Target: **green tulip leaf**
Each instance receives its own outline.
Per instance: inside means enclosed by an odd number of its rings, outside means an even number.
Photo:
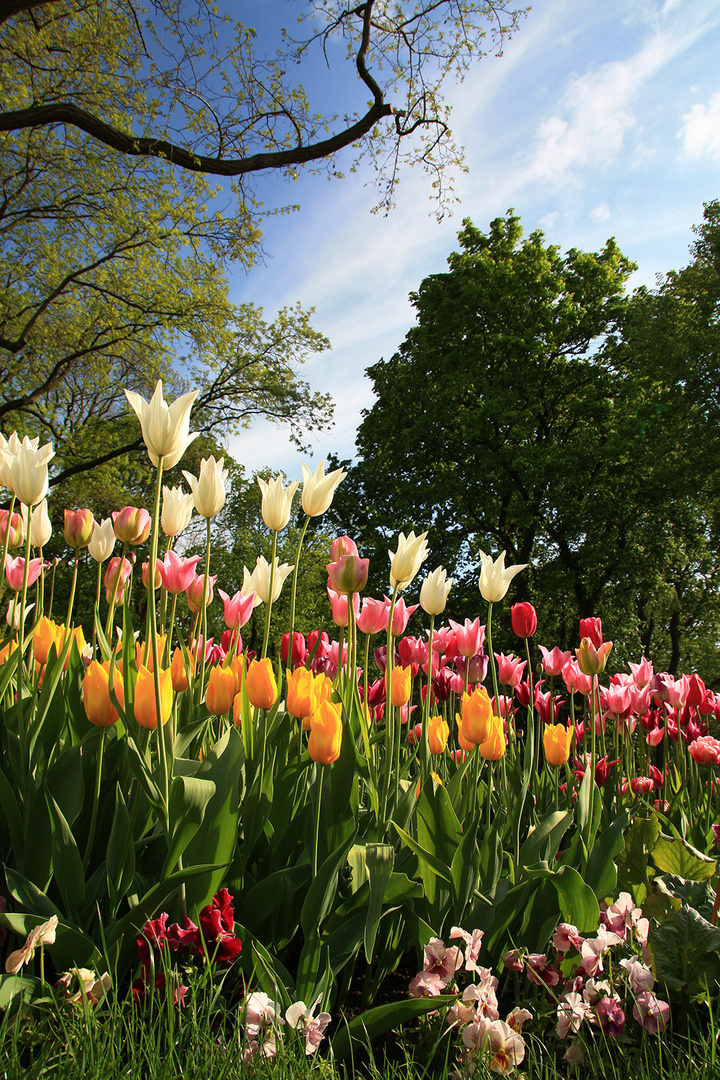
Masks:
[[[717,860],[705,855],[680,837],[671,837],[661,834],[650,852],[652,860],[659,871],[677,876],[686,880],[699,881],[709,879],[715,874],[717,867]]]

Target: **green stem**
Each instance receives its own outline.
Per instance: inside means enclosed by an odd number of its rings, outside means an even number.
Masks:
[[[290,622],[289,629],[288,659],[287,668],[292,671],[292,653],[294,629],[295,625],[296,593],[300,556],[305,534],[311,517],[307,516],[302,527],[298,543],[294,568],[291,595]]]
[[[113,643],[112,627],[120,577],[123,571],[124,564],[128,548],[127,542],[123,542],[118,569],[113,585],[106,624],[105,630],[105,634],[112,651]],[[54,584],[54,575],[53,577],[53,586]]]
[[[209,517],[206,522],[206,545],[202,601],[202,605],[200,614],[202,622],[202,649],[201,672],[199,695],[197,700],[202,701],[205,693],[205,683],[207,648],[207,600],[209,589],[209,579],[211,536],[211,521]]]
[[[85,853],[83,860],[83,868],[87,870],[92,850],[96,828],[97,818],[99,805],[104,752],[106,732],[106,728],[101,728],[101,738],[97,763],[95,790],[90,825]]]
[[[9,540],[12,517],[16,500],[14,492],[12,496],[6,524],[6,531],[3,545],[2,568],[3,573],[0,576],[0,601],[5,591],[6,579],[4,573],[9,547]],[[28,519],[27,526],[27,539],[30,533],[30,525]]]
[[[496,712],[499,712],[499,696],[496,667],[492,641],[492,615],[493,603],[489,601],[488,606],[487,630],[488,646],[494,696],[495,698]]]
[[[27,533],[25,547],[25,553],[18,636],[18,659],[16,671],[16,682],[19,732],[21,749],[21,760],[24,779],[26,768],[29,772],[29,763],[26,759],[27,749],[23,697],[25,633],[25,613],[27,594],[27,587],[29,572],[30,546],[30,531],[33,507],[28,505],[27,524]]]
[[[77,581],[79,560],[79,550],[76,548],[75,556],[73,574],[67,612],[65,622],[65,631],[69,631],[71,623]]]
[[[320,819],[322,795],[322,787],[324,770],[322,765],[318,763],[317,767],[319,771],[316,789],[316,807],[314,837],[313,852],[313,880],[317,877],[318,869],[319,836],[320,826]]]
[[[95,616],[93,620],[92,637],[92,659],[95,659],[97,636],[96,620],[99,620],[100,603],[102,580],[102,562],[98,562],[97,569],[96,597],[95,602]]]
[[[55,579],[57,564],[57,558],[53,559],[51,581],[50,597],[48,611],[48,618],[52,619],[52,612],[54,596]]]
[[[421,766],[422,786],[424,786],[428,774],[430,761],[428,733],[429,727],[430,708],[432,681],[432,652],[434,628],[434,615],[430,615],[428,666],[428,670],[426,686],[426,693],[422,711],[421,756]]]
[[[148,579],[148,602],[150,614],[150,627],[153,664],[153,675],[157,722],[158,749],[160,762],[164,801],[164,825],[166,834],[169,838],[169,772],[162,717],[160,678],[160,661],[157,628],[157,617],[155,595],[155,570],[157,554],[163,467],[163,457],[159,456],[158,461],[154,511]]]

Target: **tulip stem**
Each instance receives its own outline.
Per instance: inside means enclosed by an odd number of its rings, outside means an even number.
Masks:
[[[491,600],[488,605],[487,632],[489,655],[495,704],[495,713],[499,716],[500,708],[496,668],[492,642],[492,614],[493,604]]]
[[[69,631],[71,623],[78,573],[79,553],[79,549],[75,549],[75,554],[73,574],[70,594],[65,622],[65,627],[66,633]]]
[[[18,728],[22,753],[21,760],[24,781],[26,774],[25,769],[29,772],[30,762],[26,760],[27,747],[26,742],[26,732],[24,720],[23,694],[24,668],[24,648],[25,612],[29,571],[30,545],[30,533],[33,507],[29,504],[26,523],[27,529],[20,612],[20,619],[18,635],[18,658],[16,672],[17,704],[18,708]],[[8,533],[9,531],[10,519],[8,519]]]
[[[160,664],[155,593],[155,571],[157,555],[161,492],[162,488],[163,458],[161,454],[158,458],[155,502],[148,577],[148,601],[150,613],[150,624],[154,690],[157,724],[158,748],[160,761],[164,800],[164,825],[166,834],[169,839],[169,772],[164,734],[160,682]]]
[[[105,631],[105,635],[112,649],[113,645],[112,625],[120,578],[123,570],[128,547],[127,542],[124,542],[117,570],[113,584],[108,613]],[[54,586],[54,574],[53,576],[53,588]]]
[[[13,492],[6,522],[6,526],[3,546],[2,569],[5,569],[9,547],[10,532],[16,497]],[[4,572],[0,578],[0,599],[2,599],[6,583]],[[28,538],[30,533],[30,524],[29,521],[26,523]]]
[[[202,701],[205,691],[205,682],[207,647],[207,601],[209,589],[209,578],[211,535],[211,518],[206,519],[206,545],[201,614],[202,624],[202,655],[200,688],[198,701]]]
[[[97,567],[96,600],[95,598],[95,616],[93,620],[92,637],[92,650],[91,659],[95,659],[96,646],[97,640],[97,623],[99,617],[102,577],[102,562],[98,562]]]
[[[274,579],[277,547],[278,532],[274,530],[273,535],[272,551],[270,567],[268,599],[261,658],[265,659],[267,655],[271,617],[273,602]],[[288,648],[288,656],[291,666],[292,662],[292,639],[289,639]]]
[[[310,520],[310,516],[306,515],[305,521],[302,527],[298,542],[295,561],[291,594],[291,601],[288,644],[288,660],[287,667],[292,671],[293,667],[292,662],[292,655],[295,619],[297,581],[298,577],[300,556],[305,534]]]
[[[432,686],[432,654],[434,627],[434,615],[430,614],[428,665],[425,701],[423,702],[422,717],[421,750],[421,763],[422,783],[424,787],[429,768],[429,749],[428,734]],[[410,726],[410,719],[408,714],[408,726]]]
[[[323,776],[324,770],[322,765],[318,763],[317,767],[319,771],[316,787],[316,807],[314,836],[313,857],[313,870],[312,877],[314,881],[317,876],[318,870],[319,846],[320,816],[321,811],[322,791]]]

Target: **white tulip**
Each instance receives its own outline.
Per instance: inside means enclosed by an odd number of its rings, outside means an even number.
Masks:
[[[288,485],[287,489],[283,489],[283,477],[279,474],[268,483],[258,477],[257,481],[262,493],[262,517],[268,528],[278,533],[287,525],[290,515],[292,500],[299,485],[300,481],[295,481]]]
[[[429,555],[426,539],[427,531],[416,537],[414,531],[411,531],[406,538],[403,532],[399,533],[397,552],[387,551],[391,560],[390,581],[393,588],[397,587],[401,591],[407,587],[419,571],[421,565]]]
[[[149,403],[138,393],[125,390],[126,398],[140,420],[143,438],[151,461],[156,467],[161,456],[163,460],[163,467],[167,469],[172,468],[179,461],[189,444],[198,436],[199,432],[189,433],[190,411],[199,391],[195,390],[181,396],[168,406],[163,397],[162,390],[162,380],[158,380],[153,396]]]
[[[305,463],[300,464],[303,476],[303,484],[301,500],[303,509],[307,516],[311,517],[323,515],[331,505],[336,488],[347,475],[346,471],[341,468],[324,475],[324,459],[318,466],[313,475]]]
[[[446,581],[446,569],[438,567],[423,581],[420,592],[420,605],[428,615],[439,615],[445,608],[448,595],[453,583],[452,579]]]
[[[225,483],[228,473],[223,468],[224,458],[217,460],[212,455],[207,459],[202,459],[200,472],[197,478],[183,469],[183,474],[192,490],[195,508],[200,515],[209,519],[215,517],[223,507],[226,498]]]
[[[508,568],[504,567],[505,551],[493,562],[490,556],[481,551],[482,569],[479,581],[479,589],[484,599],[490,603],[498,602],[505,596],[511,580],[530,564],[519,564]]]

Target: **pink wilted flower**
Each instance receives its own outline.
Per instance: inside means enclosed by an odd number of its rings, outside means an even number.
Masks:
[[[664,1031],[670,1019],[670,1008],[669,1004],[657,998],[655,994],[650,991],[643,991],[637,996],[633,1010],[633,1015],[638,1022],[642,1024],[645,1030],[654,1035]]]
[[[438,974],[446,985],[453,979],[455,971],[462,967],[462,956],[460,950],[456,945],[446,948],[443,942],[437,938],[432,938],[424,948],[424,960],[423,971]]]
[[[303,1001],[294,1002],[286,1011],[285,1018],[288,1025],[302,1034],[305,1039],[305,1056],[310,1056],[316,1052],[324,1036],[325,1030],[331,1020],[331,1015],[326,1012],[320,1012],[317,1017],[313,1016],[315,1011],[322,999],[318,998],[309,1010]]]
[[[54,915],[46,921],[33,928],[28,935],[24,944],[21,948],[9,954],[5,963],[5,972],[14,976],[23,965],[29,964],[34,955],[36,948],[54,944],[58,922],[58,917]]]

